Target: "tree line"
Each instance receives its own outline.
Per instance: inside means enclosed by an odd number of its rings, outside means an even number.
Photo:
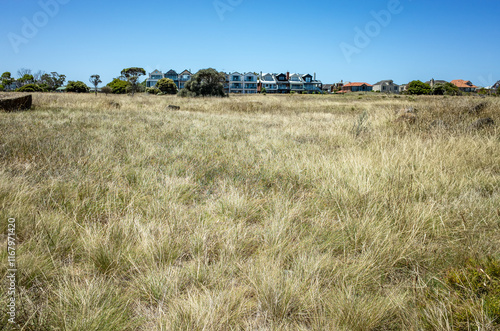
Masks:
[[[101,92],[105,93],[122,94],[128,93],[132,95],[138,92],[145,92],[156,95],[167,94],[178,94],[185,97],[204,96],[217,96],[221,97],[225,96],[224,85],[226,79],[225,74],[214,69],[203,69],[194,74],[188,82],[186,82],[185,87],[179,91],[177,86],[172,79],[164,78],[159,79],[155,86],[146,88],[146,79],[139,84],[139,77],[146,75],[146,71],[142,68],[138,67],[131,67],[122,69],[119,76],[101,88]],[[17,78],[14,78],[10,72],[4,72],[0,79],[0,91],[6,90],[20,92],[52,92],[63,86],[67,77],[56,72],[47,73],[40,71],[34,73],[29,69],[22,68],[17,71]],[[90,91],[89,86],[81,81],[68,81],[64,87],[66,92],[86,93]],[[94,87],[94,91],[97,96],[98,85],[103,82],[98,74],[92,74],[89,79],[89,83]]]

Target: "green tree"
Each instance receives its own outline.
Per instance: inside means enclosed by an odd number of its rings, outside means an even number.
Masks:
[[[418,80],[414,81],[410,82],[407,89],[406,94],[415,95],[425,95],[430,94],[431,90],[431,86]]]
[[[32,84],[34,83],[34,79],[33,75],[29,74],[26,74],[17,80],[22,84],[20,85]]]
[[[4,91],[4,86],[0,84],[0,91]]]
[[[214,69],[210,68],[208,69],[204,69],[199,71],[191,77],[191,79],[185,84],[185,88],[180,91],[180,96],[212,96],[223,97],[225,96],[224,89],[224,84],[226,80],[226,76],[223,72],[218,72]]]
[[[8,88],[14,83],[15,79],[13,78],[12,77],[10,72],[4,72],[1,76],[1,81],[4,86],[4,88]]]
[[[43,89],[39,86],[35,84],[26,84],[21,87],[16,89],[15,91],[18,92],[43,92]]]
[[[460,95],[460,91],[457,86],[448,82],[447,83],[441,84],[437,84],[432,88],[431,93],[433,95]]]
[[[66,80],[66,76],[65,75],[61,75],[56,72],[52,72],[49,74],[43,74],[40,79],[41,84],[40,85],[49,91],[53,91],[62,86]]]
[[[126,93],[129,86],[129,82],[122,80],[118,78],[116,78],[111,82],[106,85],[111,88],[113,94],[124,94]]]
[[[165,78],[161,78],[156,84],[156,86],[162,93],[167,94],[176,94],[178,91],[177,87],[173,80],[171,79]]]
[[[89,78],[90,83],[94,86],[95,92],[95,96],[97,96],[97,88],[100,83],[102,83],[101,78],[100,80],[100,75],[94,74],[96,75],[91,75],[90,80]]]
[[[129,87],[131,92],[133,96],[138,89],[138,80],[140,76],[145,75],[146,75],[146,71],[142,68],[136,67],[132,67],[130,68],[126,68],[121,71],[121,75],[123,75],[127,80],[130,83]]]
[[[68,81],[68,83],[66,87],[66,91],[68,92],[85,93],[89,91],[89,87],[84,83],[80,81]]]

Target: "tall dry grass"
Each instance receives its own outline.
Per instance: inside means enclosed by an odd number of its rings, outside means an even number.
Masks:
[[[8,217],[17,220],[18,252],[19,326],[25,330],[491,330],[500,328],[500,139],[498,125],[477,130],[469,127],[477,118],[489,116],[499,123],[500,100],[492,98],[479,114],[468,112],[471,107],[486,100],[476,98],[390,97],[373,94],[346,96],[245,96],[222,99],[187,99],[152,96],[105,96],[58,94],[35,94],[32,112],[0,113],[0,233],[6,233]],[[399,121],[397,110],[414,106],[416,118]],[[2,328],[8,327],[4,294],[0,304]],[[1,275],[6,274],[6,251],[2,250]],[[169,103],[181,106],[180,112],[166,109]]]

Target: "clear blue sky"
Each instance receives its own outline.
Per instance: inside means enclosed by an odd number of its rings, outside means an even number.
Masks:
[[[49,72],[54,71],[64,74],[71,80],[81,80],[88,84],[89,75],[100,74],[105,85],[124,68],[134,66],[143,67],[149,72],[154,69],[197,70],[210,67],[225,71],[285,72],[314,73],[325,83],[343,81],[364,81],[372,84],[383,79],[391,79],[400,84],[416,79],[465,79],[483,87],[500,79],[500,0],[469,1],[455,0],[399,0],[369,0],[347,1],[318,0],[314,1],[284,0],[160,0],[139,1],[73,0],[0,0],[0,72],[10,71],[14,74],[22,67]],[[382,15],[378,22],[371,13],[392,10],[391,17]],[[359,37],[359,31],[368,32],[368,39]]]

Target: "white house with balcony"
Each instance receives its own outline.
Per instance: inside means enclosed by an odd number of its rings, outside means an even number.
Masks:
[[[226,84],[228,85],[227,92],[229,93],[252,94],[257,93],[258,89],[258,75],[252,72],[244,73],[234,72],[227,75],[227,79]]]
[[[276,93],[277,89],[277,83],[275,75],[270,73],[267,73],[260,76],[261,89],[266,89],[264,90],[268,93]]]

